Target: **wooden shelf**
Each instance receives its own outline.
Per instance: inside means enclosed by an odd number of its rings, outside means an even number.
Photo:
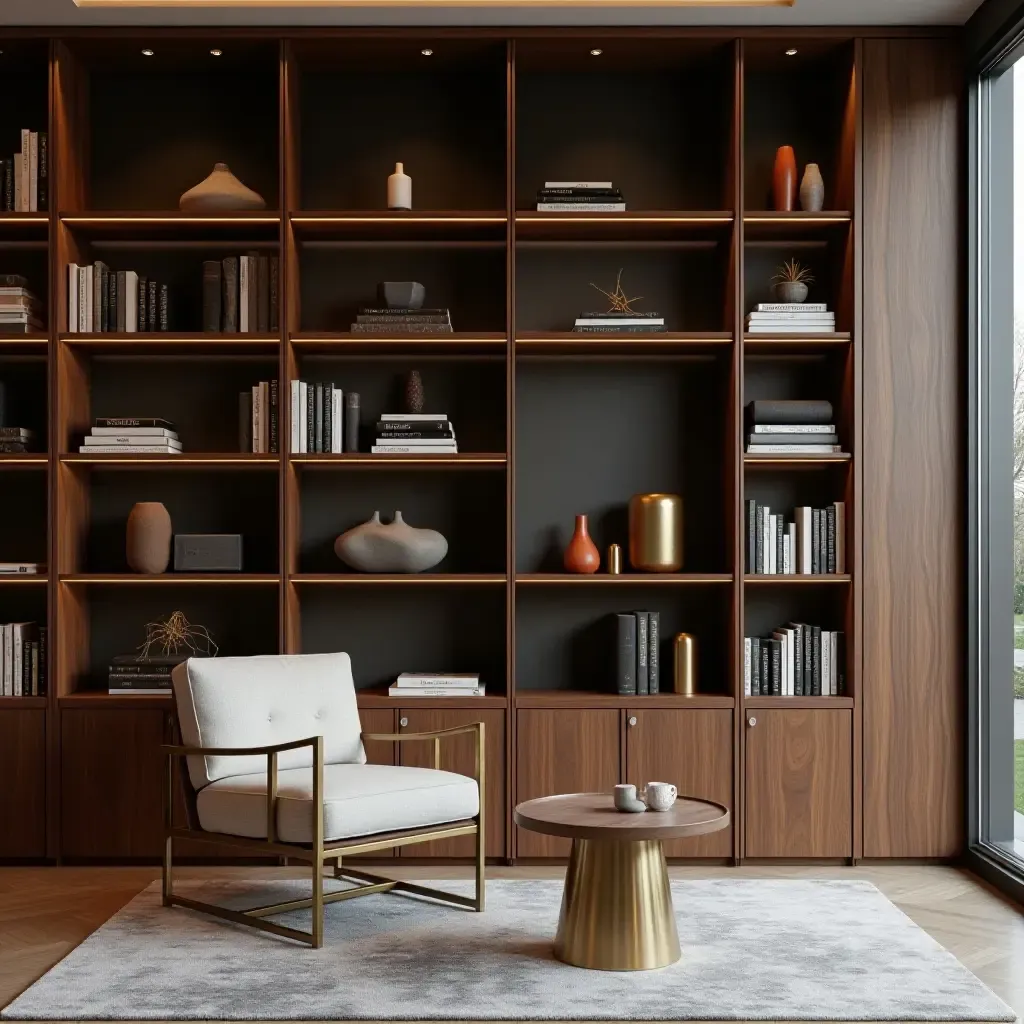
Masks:
[[[426,241],[469,241],[488,240],[503,242],[508,221],[505,211],[414,211],[383,210],[375,211],[300,212],[290,215],[290,222],[300,243],[328,239],[342,241],[380,240],[409,242]]]
[[[744,576],[744,583],[754,585],[797,586],[848,584],[852,582],[852,576],[848,574],[782,574],[770,575],[748,574]]]
[[[684,244],[698,242],[713,244],[725,239],[735,220],[731,211],[667,211],[575,212],[520,210],[515,215],[517,243],[570,243],[576,241],[627,241],[631,243],[655,242]]]
[[[21,586],[44,585],[48,584],[50,577],[46,574],[0,574],[0,587],[9,586]]]
[[[46,709],[50,703],[47,696],[23,696],[19,697],[9,696],[4,696],[0,698],[0,711],[40,709]]]
[[[515,347],[518,356],[546,355],[576,355],[585,356],[606,354],[623,355],[661,355],[714,354],[728,352],[733,344],[733,336],[729,333],[694,333],[678,332],[585,334],[569,331],[565,332],[521,332],[516,336]]]
[[[826,353],[846,348],[852,342],[852,334],[848,332],[814,335],[798,333],[780,333],[771,335],[746,332],[743,341],[744,352],[760,355],[797,355]]]
[[[31,333],[21,334],[0,335],[0,359],[12,356],[25,356],[45,358],[48,350],[49,342],[49,334],[32,332]]]
[[[503,574],[425,573],[391,574],[320,573],[304,574],[291,574],[288,581],[301,585],[351,586],[376,585],[451,586],[506,585],[507,577]]]
[[[253,356],[269,359],[275,358],[280,346],[280,338],[260,335],[168,332],[152,333],[111,333],[98,334],[60,334],[60,341],[68,346],[94,354],[115,355],[128,358],[144,358],[150,355],[219,356]]]
[[[653,585],[673,585],[677,586],[729,584],[733,582],[732,574],[681,574],[633,573],[611,574],[600,572],[595,574],[547,573],[525,573],[515,574],[515,584],[528,585],[608,586]]]
[[[809,709],[851,709],[855,706],[853,698],[848,696],[826,697],[794,697],[753,696],[744,698],[743,704],[746,709],[767,708],[802,710]]]
[[[777,468],[782,467],[815,469],[847,464],[852,461],[852,455],[848,453],[838,453],[823,455],[803,454],[753,455],[745,453],[743,457],[744,465],[748,468],[758,469],[763,468]]]
[[[783,242],[810,238],[825,239],[848,228],[852,220],[850,211],[823,211],[816,213],[800,211],[751,211],[743,215],[744,234],[747,240]]]
[[[46,454],[25,453],[0,453],[0,470],[7,469],[43,469],[47,467],[50,460]]]
[[[652,695],[625,695],[603,692],[593,692],[577,690],[535,690],[519,688],[516,693],[516,706],[531,708],[650,708],[731,709],[735,707],[735,700],[731,696],[712,694],[699,694],[690,696],[669,692]]]
[[[45,212],[36,212],[30,213],[6,211],[0,213],[0,230],[31,226],[44,227],[49,225],[49,214]]]
[[[279,214],[264,211],[223,213],[215,215],[184,214],[177,211],[93,211],[82,213],[61,213],[60,218],[61,224],[68,229],[85,234],[93,240],[142,239],[166,240],[197,239],[230,240],[236,236],[243,244],[261,240],[278,242],[282,220]]]
[[[387,336],[356,334],[346,332],[328,333],[304,333],[291,334],[291,344],[294,350],[303,355],[340,355],[381,356],[404,355],[427,356],[436,354],[449,355],[485,355],[501,358],[506,350],[506,334],[498,332],[460,332],[442,335],[404,334],[397,333]]]
[[[178,455],[122,455],[114,453],[92,455],[77,453],[59,455],[59,460],[62,464],[100,469],[158,469],[181,470],[211,469],[238,470],[264,470],[277,468],[281,463],[281,456],[271,454],[225,453],[193,453]]]
[[[481,697],[390,697],[386,689],[357,689],[357,703],[362,708],[401,709],[419,708],[441,709],[446,708],[457,709],[482,708],[502,709],[508,707],[508,698],[503,695],[488,695]]]
[[[350,453],[346,454],[294,454],[287,457],[290,463],[305,469],[334,470],[345,468],[360,469],[416,468],[448,469],[497,468],[506,466],[507,458],[504,453],[460,453],[453,455],[431,454],[417,455],[393,454]]]
[[[64,584],[76,586],[128,586],[151,585],[165,586],[184,585],[218,586],[229,585],[277,585],[282,578],[275,574],[229,573],[181,573],[169,571],[163,574],[108,573],[69,574],[60,576],[59,581]]]
[[[58,697],[58,705],[62,708],[76,708],[98,710],[128,710],[146,708],[169,709],[173,708],[173,697],[169,691],[167,695],[147,694],[112,694],[100,690],[95,691],[80,691]]]

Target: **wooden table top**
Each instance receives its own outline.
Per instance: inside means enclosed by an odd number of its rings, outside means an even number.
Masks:
[[[514,810],[514,820],[518,825],[534,832],[568,838],[622,841],[659,840],[701,835],[726,828],[730,821],[730,811],[718,803],[680,796],[669,811],[659,812],[650,810],[637,814],[615,810],[612,793],[576,793],[539,798],[519,804]]]

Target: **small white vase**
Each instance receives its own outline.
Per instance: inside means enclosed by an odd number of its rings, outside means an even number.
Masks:
[[[412,210],[412,185],[411,178],[405,173],[402,162],[396,162],[395,171],[388,177],[387,198],[388,209],[397,209]]]
[[[260,195],[246,186],[233,174],[225,163],[217,162],[209,176],[192,188],[181,195],[179,202],[180,211],[188,213],[198,213],[265,209],[266,203]]]
[[[381,524],[379,511],[375,511],[370,520],[346,532],[335,540],[335,552],[340,559],[353,568],[363,572],[378,573],[419,573],[436,565],[447,555],[448,545],[444,536],[437,531],[411,527],[404,520],[400,511],[396,511],[391,524]]]
[[[818,212],[822,210],[824,205],[824,184],[818,165],[810,162],[806,167],[799,191],[801,207],[804,212]]]

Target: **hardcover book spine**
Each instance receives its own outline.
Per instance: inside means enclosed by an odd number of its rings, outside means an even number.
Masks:
[[[775,424],[829,424],[833,422],[833,412],[831,403],[823,400],[758,400],[748,404],[747,411],[750,422],[758,425]]]
[[[222,260],[222,330],[226,333],[237,333],[239,329],[238,311],[239,297],[239,261],[237,257],[229,257]]]
[[[804,696],[804,627],[800,624],[792,623],[791,627],[794,632],[794,696]]]
[[[115,316],[116,330],[119,332],[126,332],[126,310],[125,306],[126,294],[126,278],[125,271],[119,270],[114,274],[115,282],[115,295],[116,293]]]
[[[635,695],[637,691],[636,680],[637,659],[636,655],[637,633],[637,619],[633,614],[619,613],[616,616],[616,647],[617,655],[616,692],[621,695]]]
[[[756,505],[755,544],[755,564],[754,573],[759,575],[764,574],[765,570],[764,557],[764,533],[765,529],[764,520],[765,507],[762,505]]]
[[[846,573],[846,525],[845,502],[835,502],[836,536],[836,572],[842,574]]]
[[[660,640],[660,612],[650,612],[648,626],[648,693],[652,695],[658,694],[660,690],[660,680],[659,676],[660,670],[659,644]]]
[[[771,664],[770,668],[771,676],[771,696],[782,696],[782,644],[780,640],[772,638],[769,642],[771,653]]]
[[[837,696],[846,696],[845,673],[845,633],[840,631],[835,634],[836,642],[836,687],[835,691]]]
[[[89,311],[91,292],[89,284],[90,278],[90,266],[81,264],[78,269],[78,332],[87,333],[91,328],[91,317]]]
[[[261,417],[260,384],[252,385],[251,393],[252,411],[252,453],[257,454],[261,453],[261,432],[262,428]]]
[[[202,291],[203,313],[203,322],[202,331],[209,333],[219,333],[221,328],[221,304],[223,287],[222,278],[222,269],[220,261],[212,260],[203,262],[203,287]]]
[[[785,516],[781,513],[775,517],[775,568],[776,574],[783,574],[785,570],[784,545],[785,521]]]
[[[238,332],[245,333],[250,332],[249,313],[249,293],[250,287],[249,258],[241,255],[238,259]]]
[[[269,259],[268,288],[269,292],[269,332],[274,333],[279,333],[279,258],[272,255]]]
[[[161,332],[166,332],[170,330],[169,290],[167,284],[160,284],[158,288],[158,308],[157,312],[158,320],[158,330]]]
[[[755,637],[750,638],[751,652],[751,696],[759,696],[761,692],[761,662],[760,639]]]
[[[314,444],[314,451],[318,453],[324,453],[323,438],[323,383],[317,383],[315,387],[314,422],[315,437]]]
[[[39,672],[39,696],[46,696],[48,691],[48,627],[44,626],[40,626],[38,630]]]
[[[761,654],[761,666],[760,691],[761,695],[772,695],[771,680],[771,641],[762,638],[759,643]]]
[[[821,696],[821,653],[822,631],[819,626],[811,626],[812,640],[812,646],[811,667],[812,671],[811,688],[811,696]]]
[[[49,203],[49,155],[48,134],[41,131],[38,135],[38,211],[47,211]]]
[[[39,642],[36,640],[30,644],[30,666],[31,696],[37,697],[41,696],[39,670]]]
[[[306,448],[308,452],[313,453],[320,452],[316,442],[315,397],[316,385],[309,384],[305,386],[306,394],[305,401],[306,423]]]
[[[152,333],[156,332],[158,324],[158,285],[154,278],[147,281],[147,331]]]
[[[301,454],[299,429],[300,389],[300,382],[294,378],[290,383],[289,440],[289,451],[294,454]]]
[[[746,574],[752,574],[756,572],[757,557],[756,548],[756,535],[757,527],[756,522],[757,502],[750,498],[747,502],[747,535],[746,558]]]
[[[93,266],[92,285],[92,324],[91,329],[93,333],[103,333],[104,291],[106,283],[106,277],[103,272],[107,266],[98,260]]]
[[[836,565],[836,509],[835,505],[831,505],[825,510],[826,520],[826,534],[827,538],[826,547],[826,571],[830,574],[834,574],[837,572]]]
[[[14,194],[13,159],[7,159],[2,162],[3,176],[3,209],[8,212],[13,212],[14,208]]]
[[[29,131],[29,208],[30,212],[38,212],[38,133]]]
[[[324,453],[332,453],[333,423],[333,399],[334,389],[333,384],[324,384],[323,409],[323,421]]]
[[[254,333],[258,330],[259,306],[258,281],[258,255],[251,252],[248,256],[248,268],[249,286],[248,295],[249,299],[248,306],[248,327],[249,333]]]
[[[820,519],[819,510],[811,508],[811,574],[821,574],[821,569],[819,556],[820,548]]]
[[[276,455],[279,451],[279,401],[278,382],[275,378],[269,382],[269,437],[269,452]]]
[[[147,311],[146,307],[148,290],[148,279],[142,275],[136,278],[135,287],[135,330],[138,332],[145,332],[147,324]]]
[[[831,681],[831,633],[823,630],[821,647],[822,649],[822,685],[821,692],[823,696],[832,696]]]
[[[257,259],[257,330],[262,334],[266,334],[270,328],[270,294],[269,271],[269,258],[261,255]]]
[[[752,643],[751,638],[744,638],[744,696],[748,697],[752,695],[752,672],[751,663]]]
[[[636,645],[637,661],[637,669],[636,674],[638,695],[647,695],[649,691],[648,646],[648,634],[649,616],[647,612],[636,612],[637,628],[637,641]]]

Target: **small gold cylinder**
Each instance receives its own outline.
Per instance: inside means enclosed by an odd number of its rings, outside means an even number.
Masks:
[[[608,574],[618,575],[622,573],[622,550],[620,544],[611,544],[608,549],[607,554],[607,570]]]
[[[680,633],[674,637],[674,692],[690,696],[697,695],[697,644],[696,637],[690,634]]]
[[[629,556],[632,567],[641,571],[665,573],[679,572],[683,566],[683,501],[679,495],[652,493],[634,495],[629,501]]]

